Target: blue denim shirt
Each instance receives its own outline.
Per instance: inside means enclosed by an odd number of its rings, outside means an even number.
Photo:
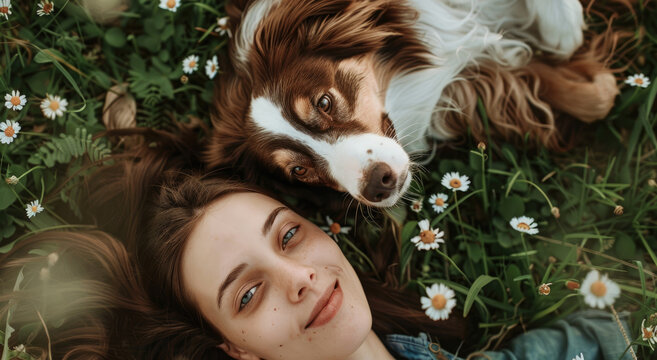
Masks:
[[[532,330],[518,336],[511,341],[508,348],[500,351],[487,351],[483,353],[491,360],[571,360],[581,353],[586,360],[616,360],[620,359],[627,346],[612,314],[603,311],[593,310],[587,310],[572,314],[565,318],[557,321],[549,327]],[[463,358],[442,350],[437,342],[430,342],[428,336],[423,333],[416,337],[397,334],[387,335],[386,344],[393,355],[399,359],[416,360],[438,360],[437,352],[441,354],[448,360],[463,360]],[[627,314],[621,314],[621,320],[628,335],[631,334],[626,321]],[[621,359],[632,359],[628,351]],[[474,359],[486,359],[483,355]]]

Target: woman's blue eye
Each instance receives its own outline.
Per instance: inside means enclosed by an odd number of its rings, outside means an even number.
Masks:
[[[283,239],[282,242],[282,248],[284,251],[286,247],[288,242],[293,238],[298,228],[298,226],[291,229],[285,234]]]
[[[240,310],[243,308],[250,302],[254,295],[258,286],[254,286],[245,293],[242,298],[239,306]]]

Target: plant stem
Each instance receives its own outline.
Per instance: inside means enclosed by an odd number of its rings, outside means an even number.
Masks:
[[[629,350],[631,355],[634,360],[637,360],[637,357],[632,347],[631,348],[631,343],[623,326],[620,320],[619,316],[614,307],[613,304],[610,307],[615,318],[617,324],[623,336],[626,343],[629,347]]]

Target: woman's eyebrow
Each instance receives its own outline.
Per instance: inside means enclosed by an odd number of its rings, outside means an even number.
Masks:
[[[277,216],[280,212],[284,210],[288,210],[288,208],[284,206],[282,206],[273,210],[269,215],[263,225],[262,232],[263,236],[266,236],[269,231],[270,231],[273,224]]]
[[[248,265],[245,263],[241,263],[234,268],[228,275],[222,283],[219,288],[217,295],[217,303],[220,309],[223,295],[228,286],[236,280]],[[289,210],[286,206],[280,206],[282,207],[275,208],[268,216],[266,220],[263,225],[262,233],[265,237],[270,230],[276,218],[279,213],[285,210]]]
[[[247,266],[247,263],[241,263],[234,268],[228,275],[219,288],[217,298],[217,303],[220,309],[221,307],[221,301],[224,293],[226,289],[231,283],[235,281]]]

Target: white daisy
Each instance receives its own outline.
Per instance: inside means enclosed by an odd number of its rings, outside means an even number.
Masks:
[[[448,319],[449,315],[456,304],[455,295],[453,290],[443,284],[434,284],[430,287],[426,288],[427,297],[421,297],[422,309],[426,309],[425,313],[433,320],[444,320]]]
[[[439,230],[441,229],[432,229],[430,226],[429,220],[426,219],[419,222],[418,225],[420,227],[421,231],[419,235],[412,238],[411,240],[416,246],[419,250],[430,250],[439,248],[439,243],[444,243],[443,237],[445,233]]]
[[[650,79],[647,77],[642,73],[638,74],[635,74],[628,77],[625,81],[625,83],[635,87],[640,87],[647,88],[650,84]]]
[[[515,217],[510,220],[510,225],[516,230],[520,232],[527,233],[533,235],[538,233],[537,224],[533,218],[525,216]]]
[[[602,309],[606,306],[613,305],[615,299],[620,296],[620,288],[616,283],[609,279],[607,275],[602,275],[596,270],[592,270],[587,275],[581,285],[580,292],[584,297],[584,301],[591,307]]]
[[[448,195],[447,195],[443,193],[437,193],[439,194],[434,194],[429,198],[429,202],[431,203],[433,208],[436,213],[442,213],[448,206],[449,205],[445,202],[448,200]]]
[[[0,0],[0,16],[4,16],[7,21],[8,19],[8,15],[10,15],[12,14],[11,9],[11,4],[10,0]]]
[[[160,0],[160,2],[159,7],[163,9],[168,10],[172,12],[176,12],[182,1],[178,0]]]
[[[39,200],[35,200],[33,201],[27,205],[26,210],[25,208],[28,218],[30,218],[43,211],[45,209],[40,205]]]
[[[68,103],[67,100],[62,98],[58,96],[54,96],[47,94],[46,98],[41,101],[40,107],[45,117],[49,118],[53,120],[57,117],[62,117],[67,108]]]
[[[38,4],[39,10],[37,10],[37,14],[40,16],[51,15],[54,10],[54,4],[48,0],[43,0]]]
[[[211,60],[207,60],[205,68],[206,74],[210,79],[213,79],[216,75],[219,68],[218,64],[217,55],[213,56]]]
[[[215,32],[217,32],[222,36],[227,34],[230,38],[232,36],[231,32],[229,28],[228,23],[229,18],[227,17],[223,17],[221,18],[217,18],[217,27],[215,28]]]
[[[19,133],[21,128],[18,122],[14,121],[7,120],[3,123],[0,123],[0,143],[6,144],[10,144],[16,138],[18,133]]]
[[[576,357],[571,360],[584,360],[584,356],[583,353],[578,354],[580,355],[576,355]]]
[[[348,234],[348,233],[351,229],[351,227],[347,226],[342,226],[337,222],[333,221],[330,217],[326,216],[326,222],[328,226],[322,226],[321,229],[325,231],[328,235],[332,236],[336,241],[338,240],[337,235],[338,234]]]
[[[442,185],[454,191],[467,191],[469,187],[470,182],[469,178],[465,175],[461,175],[457,172],[451,172],[444,175],[441,181]]]
[[[11,94],[7,93],[5,96],[5,106],[9,109],[17,111],[20,111],[27,102],[25,95],[21,95],[19,90],[12,90]]]
[[[422,204],[422,198],[417,199],[413,200],[410,206],[411,210],[414,212],[419,213],[422,209],[423,205]]]
[[[191,55],[189,56],[183,60],[183,72],[189,74],[191,74],[197,70],[198,68],[199,57],[196,55]]]
[[[652,351],[654,349],[653,345],[657,345],[657,326],[651,326],[645,327],[645,319],[643,319],[642,322],[641,326],[642,334],[642,339],[643,341],[647,341]]]

